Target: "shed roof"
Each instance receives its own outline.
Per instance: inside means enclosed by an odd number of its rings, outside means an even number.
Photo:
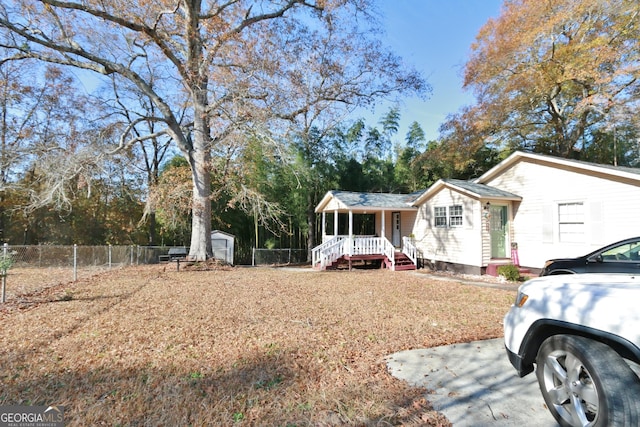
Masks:
[[[235,236],[229,233],[219,230],[215,230],[211,231],[211,237],[213,237],[215,235],[220,235],[226,237],[230,239],[235,239]]]

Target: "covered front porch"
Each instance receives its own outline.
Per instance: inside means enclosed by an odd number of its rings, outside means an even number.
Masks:
[[[346,263],[351,270],[356,263],[364,264],[368,261],[379,261],[381,268],[387,268],[394,271],[405,270],[415,270],[417,263],[417,251],[410,238],[404,236],[402,250],[397,250],[388,239],[380,237],[356,236],[334,236],[312,250],[312,267],[322,270],[335,269]]]
[[[315,211],[321,214],[322,234],[322,243],[312,250],[312,267],[324,270],[346,265],[350,269],[356,265],[379,262],[380,267],[396,271],[401,270],[415,269],[417,264],[417,251],[413,241],[404,231],[411,230],[417,209],[406,202],[408,195],[399,195],[372,193],[356,193],[337,191],[327,193]]]

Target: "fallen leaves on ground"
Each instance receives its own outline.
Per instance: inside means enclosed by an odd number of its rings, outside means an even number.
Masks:
[[[513,298],[514,289],[494,289],[438,280],[413,273],[376,270],[341,272],[320,272],[307,269],[231,268],[202,271],[173,271],[156,265],[116,270],[75,282],[66,283],[16,298],[0,308],[2,325],[0,368],[0,405],[64,405],[67,425],[227,425],[250,426],[266,425],[311,426],[361,425],[449,426],[445,417],[431,409],[426,390],[412,387],[388,374],[383,358],[397,351],[498,337],[502,334],[501,321]]]

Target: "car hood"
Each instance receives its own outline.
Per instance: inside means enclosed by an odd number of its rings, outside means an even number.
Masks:
[[[547,263],[552,262],[575,262],[582,261],[587,262],[587,258],[588,259],[593,256],[597,253],[597,251],[592,253],[580,256],[575,257],[557,258],[548,260]]]
[[[559,258],[551,259],[546,261],[546,264],[560,262],[574,262],[578,260],[585,259],[585,257],[579,257],[575,258]]]
[[[555,288],[560,287],[581,288],[594,288],[605,287],[610,289],[615,288],[624,288],[633,287],[637,288],[640,294],[640,275],[635,274],[617,273],[610,273],[606,274],[600,273],[587,273],[583,274],[557,275],[539,277],[530,280],[521,285],[521,290],[525,288],[534,288],[551,287]]]

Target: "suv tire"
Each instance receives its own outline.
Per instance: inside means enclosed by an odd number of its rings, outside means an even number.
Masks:
[[[603,343],[582,337],[567,335],[555,335],[545,340],[539,350],[536,360],[536,374],[540,388],[546,404],[557,421],[563,426],[588,426],[592,427],[619,426],[640,426],[640,380],[625,361],[612,349]]]

